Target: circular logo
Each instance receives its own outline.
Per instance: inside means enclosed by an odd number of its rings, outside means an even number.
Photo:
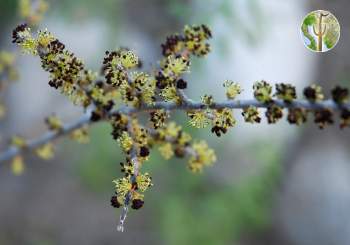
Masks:
[[[334,48],[338,42],[340,37],[340,25],[337,19],[333,14],[328,11],[322,10],[316,10],[306,15],[302,23],[301,28],[301,33],[303,40],[305,46],[310,50],[316,52],[326,52]]]

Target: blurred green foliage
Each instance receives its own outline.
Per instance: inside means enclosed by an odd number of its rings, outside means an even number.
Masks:
[[[121,158],[122,154],[117,142],[113,140],[112,136],[110,135],[111,129],[110,125],[107,123],[100,123],[93,126],[89,130],[89,134],[92,142],[88,144],[79,145],[76,143],[71,141],[67,141],[65,150],[75,152],[71,154],[77,158],[72,160],[77,163],[74,168],[74,170],[85,186],[92,191],[97,193],[104,192],[111,192],[113,189],[112,180],[116,178],[116,174],[120,173],[120,167],[119,162],[123,160]],[[79,154],[79,152],[84,152],[84,154]]]
[[[271,214],[270,213],[275,189],[279,179],[280,173],[280,156],[275,146],[263,144],[257,144],[251,148],[251,152],[256,152],[256,157],[265,166],[261,172],[255,176],[249,177],[237,185],[234,184],[225,186],[215,183],[211,180],[202,176],[196,177],[196,181],[190,180],[194,178],[185,174],[179,175],[172,184],[176,186],[176,190],[161,199],[161,204],[158,209],[162,211],[160,215],[160,226],[167,244],[228,244],[233,241],[238,239],[242,233],[262,232],[269,227]]]

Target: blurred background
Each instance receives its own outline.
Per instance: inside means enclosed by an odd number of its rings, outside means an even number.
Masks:
[[[22,176],[13,176],[7,164],[0,166],[0,244],[50,245],[63,244],[197,244],[288,245],[301,244],[350,245],[350,189],[349,132],[334,126],[321,131],[312,122],[298,128],[289,125],[283,120],[276,125],[252,125],[244,123],[237,110],[238,125],[223,137],[217,138],[208,134],[208,129],[196,130],[189,127],[184,114],[178,113],[174,119],[196,138],[205,138],[216,151],[218,162],[199,176],[191,174],[182,161],[164,161],[155,150],[147,167],[153,177],[154,187],[146,193],[144,209],[129,212],[125,233],[119,233],[116,228],[120,211],[112,208],[109,201],[113,190],[112,180],[119,176],[119,162],[123,157],[116,142],[111,139],[109,125],[101,123],[90,128],[91,142],[87,145],[79,145],[65,138],[59,142],[55,159],[50,161],[40,160],[32,154],[25,154],[26,170]],[[300,96],[303,86],[313,83],[321,84],[326,90],[338,83],[349,87],[350,50],[347,46],[350,42],[350,2],[346,0],[283,0],[98,0],[48,0],[49,8],[39,26],[50,30],[91,69],[99,70],[105,51],[127,46],[135,51],[144,62],[146,69],[154,67],[161,56],[160,45],[168,35],[182,30],[183,24],[208,24],[213,32],[212,53],[204,59],[195,60],[188,76],[189,85],[188,94],[197,101],[203,93],[213,93],[217,100],[224,99],[223,80],[229,79],[239,82],[244,88],[243,98],[252,98],[252,86],[255,81],[264,79],[272,83],[285,82],[296,85]],[[0,122],[1,136],[1,149],[5,149],[11,135],[17,133],[27,138],[33,138],[45,132],[44,118],[54,113],[68,123],[82,116],[82,109],[71,105],[69,101],[47,85],[48,74],[41,70],[38,58],[20,54],[17,59],[20,79],[9,86],[0,96],[7,106],[7,116]],[[309,12],[318,9],[328,10],[338,18],[341,26],[341,37],[337,46],[330,52],[319,54],[310,52],[303,44],[300,35],[300,26],[304,16]],[[0,49],[14,51],[15,47],[11,43],[11,31],[21,21],[16,0],[0,0]]]

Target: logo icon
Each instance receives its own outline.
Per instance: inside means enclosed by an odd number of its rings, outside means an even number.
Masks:
[[[333,14],[328,11],[322,10],[316,10],[306,15],[302,23],[301,28],[301,32],[304,44],[309,50],[316,52],[326,52],[334,48],[338,42],[340,37],[340,25],[337,19]]]

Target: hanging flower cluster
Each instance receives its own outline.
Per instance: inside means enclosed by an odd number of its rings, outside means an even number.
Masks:
[[[334,111],[340,111],[340,128],[350,127],[349,94],[348,89],[338,86],[331,91],[332,101],[324,101],[325,97],[320,86],[312,85],[303,90],[305,100],[297,100],[297,91],[293,85],[281,83],[275,85],[275,93],[272,85],[265,81],[258,81],[253,86],[253,95],[255,100],[237,100],[242,91],[240,84],[227,80],[223,84],[227,100],[219,103],[215,101],[212,95],[203,95],[200,102],[195,102],[188,98],[183,91],[189,86],[183,75],[190,71],[192,56],[203,57],[211,51],[208,41],[213,35],[206,25],[185,26],[183,33],[169,36],[161,46],[163,55],[156,70],[150,72],[140,71],[140,60],[134,52],[125,48],[105,52],[100,75],[85,68],[83,62],[67,49],[64,44],[46,30],[37,32],[35,36],[26,24],[21,24],[13,32],[13,41],[25,52],[39,57],[44,70],[50,73],[49,85],[68,97],[75,104],[92,110],[91,115],[89,119],[67,127],[54,115],[46,118],[46,124],[52,133],[48,138],[69,133],[71,138],[80,143],[89,143],[87,124],[99,121],[108,121],[112,127],[111,135],[125,154],[125,161],[120,164],[122,176],[114,180],[114,194],[110,200],[113,207],[122,209],[120,219],[119,229],[122,231],[128,208],[139,209],[145,204],[144,194],[153,184],[150,174],[141,170],[148,160],[152,149],[156,148],[166,161],[174,157],[188,159],[187,168],[194,173],[202,172],[205,167],[210,166],[216,161],[216,155],[205,141],[195,140],[178,125],[169,119],[171,110],[180,109],[186,112],[190,126],[197,128],[211,127],[211,132],[220,137],[237,124],[233,109],[240,109],[245,123],[259,123],[263,121],[259,109],[264,107],[267,123],[272,124],[278,122],[286,109],[288,123],[300,125],[306,122],[309,114],[313,114],[315,123],[321,128],[334,123]],[[44,159],[52,159],[54,148],[50,141],[40,146],[17,136],[12,139],[12,145],[20,153],[22,149],[36,148],[37,155]],[[13,170],[18,174],[24,170],[23,159],[15,154]],[[142,124],[138,115],[141,111],[147,113],[148,123]]]

